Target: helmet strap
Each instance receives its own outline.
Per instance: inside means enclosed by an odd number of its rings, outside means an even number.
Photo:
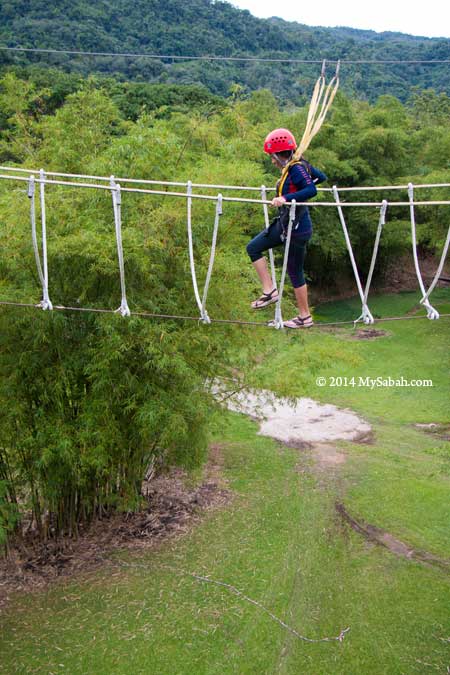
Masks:
[[[276,161],[280,168],[284,168],[292,159],[293,153],[292,151],[291,154],[289,158],[284,158],[280,157],[278,153],[273,153],[273,157],[274,156]]]

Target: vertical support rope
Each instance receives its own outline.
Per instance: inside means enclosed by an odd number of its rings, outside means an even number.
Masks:
[[[266,232],[268,232],[270,226],[268,210],[267,200],[267,195],[266,186],[262,184],[261,189],[261,197],[263,202],[263,206],[264,218]],[[277,287],[275,268],[273,248],[269,249],[269,250],[269,257],[271,276],[272,280],[273,288]]]
[[[450,244],[450,226],[449,226],[446,239],[438,268],[435,275],[433,280],[426,294],[422,299],[421,302],[428,298],[431,293],[434,289],[440,277],[445,261],[448,251]]]
[[[201,308],[201,320],[205,323],[211,323],[211,321],[206,310],[206,301],[214,263],[217,239],[220,217],[222,214],[222,201],[223,199],[222,194],[218,194],[216,206],[215,218],[210,257],[203,293]]]
[[[116,238],[117,250],[119,266],[121,290],[121,305],[116,311],[120,313],[123,317],[131,315],[126,296],[125,274],[124,265],[123,250],[121,226],[121,190],[120,185],[115,183],[114,176],[111,176],[110,181],[113,206]]]
[[[374,244],[371,262],[364,291],[364,302],[366,306],[374,269],[375,265],[380,241],[382,230],[385,224],[386,213],[388,204],[387,200],[383,200],[380,212],[379,221]],[[354,324],[365,318],[363,312],[359,318],[354,321]]]
[[[335,185],[333,187],[333,193],[337,206],[339,216],[345,239],[353,270],[355,279],[362,304],[362,314],[354,323],[358,322],[362,318],[365,324],[374,324],[374,319],[368,307],[365,295],[363,291],[355,259],[342,208],[339,203],[340,200],[338,191]]]
[[[46,217],[45,192],[45,174],[43,169],[41,168],[39,172],[40,178],[40,197],[41,219],[42,241],[42,278],[43,282],[42,285],[43,297],[39,305],[43,310],[52,310],[53,306],[50,300],[48,290],[48,271],[47,248]]]
[[[294,219],[295,221],[296,204],[295,200],[292,200],[289,211],[289,222],[286,236],[284,257],[277,302],[275,308],[275,315],[273,324],[277,330],[282,329],[284,326],[282,317],[281,306],[286,274],[292,230]]]
[[[199,293],[196,275],[193,244],[192,227],[192,181],[189,180],[187,184],[187,223],[188,241],[189,259],[195,299],[200,312],[202,312],[202,301]],[[201,320],[204,320],[203,315]]]
[[[368,296],[372,279],[374,269],[378,251],[382,230],[385,224],[386,220],[386,213],[388,204],[387,200],[383,200],[380,210],[379,222],[378,226],[374,245],[373,250],[371,262],[367,279],[365,288],[364,297],[365,302],[367,303]]]
[[[419,265],[417,250],[416,225],[415,222],[414,197],[414,188],[412,183],[408,183],[408,194],[410,205],[411,234],[414,262],[416,274],[422,295],[420,302],[426,308],[428,319],[433,320],[439,319],[439,312],[429,303],[428,296],[431,292],[431,285],[427,293],[424,285]]]
[[[37,239],[36,222],[35,193],[35,176],[31,175],[28,182],[28,188],[27,195],[30,200],[30,215],[32,239],[34,253],[38,275],[43,290],[45,285],[45,284],[40,257],[38,243]]]

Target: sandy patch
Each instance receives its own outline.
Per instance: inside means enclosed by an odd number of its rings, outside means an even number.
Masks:
[[[230,410],[246,414],[258,420],[260,424],[259,434],[274,438],[287,444],[310,443],[324,443],[341,440],[348,441],[361,441],[368,437],[372,431],[370,425],[348,409],[341,409],[331,404],[321,404],[309,398],[289,399],[277,397],[272,392],[265,390],[242,390],[229,396],[222,390],[218,395],[222,393],[224,402]]]

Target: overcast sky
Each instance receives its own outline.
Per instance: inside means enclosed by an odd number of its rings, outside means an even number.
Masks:
[[[263,18],[274,16],[312,26],[347,26],[355,28],[373,30],[378,32],[391,31],[406,33],[417,36],[438,37],[450,37],[450,2],[446,0],[387,0],[366,1],[362,0],[320,0],[316,2],[301,2],[282,0],[232,0],[231,4],[242,9],[248,9],[253,15]]]

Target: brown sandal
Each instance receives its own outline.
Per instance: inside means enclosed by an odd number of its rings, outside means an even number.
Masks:
[[[269,305],[278,301],[278,292],[276,287],[269,293],[264,293],[256,300],[251,303],[252,309],[261,309]],[[274,298],[274,293],[276,295]]]
[[[284,327],[295,329],[300,328],[308,328],[313,326],[313,321],[311,315],[306,316],[308,317],[303,317],[297,316],[290,320],[283,323]]]

